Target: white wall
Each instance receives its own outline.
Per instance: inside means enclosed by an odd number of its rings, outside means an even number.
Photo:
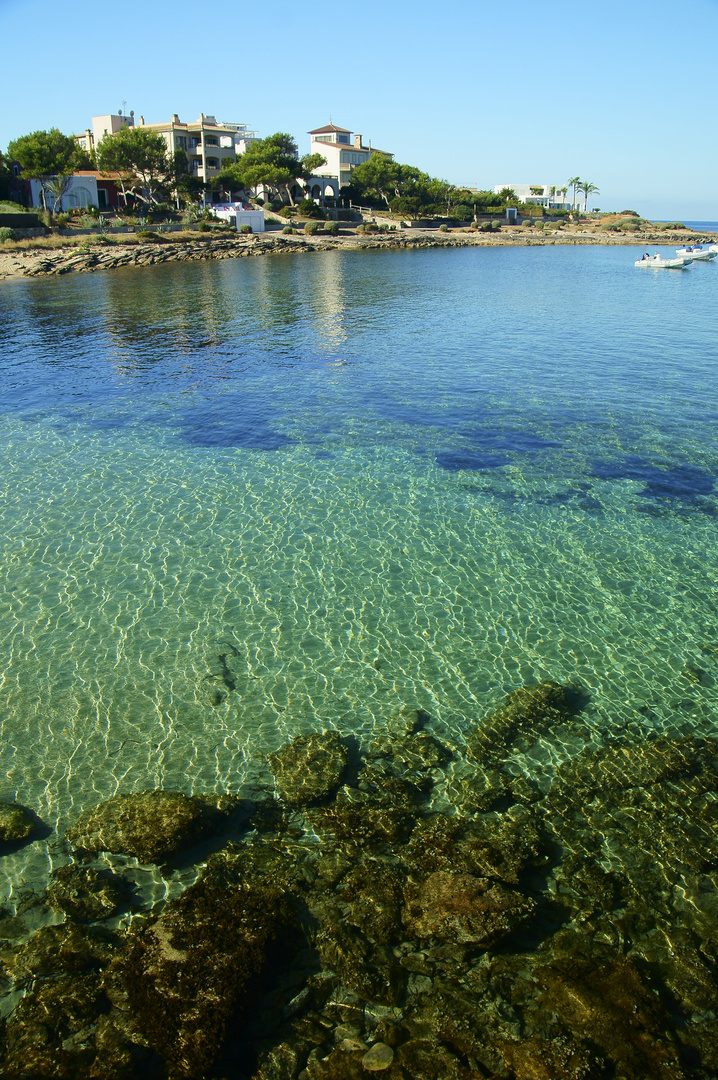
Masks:
[[[61,202],[61,211],[66,211],[80,207],[98,206],[97,183],[95,176],[73,176],[70,185]],[[39,180],[30,180],[32,203],[33,207],[38,208],[42,207],[41,185]],[[47,209],[53,210],[54,198],[48,189],[46,197],[47,201]]]
[[[236,212],[236,227],[238,232],[241,225],[250,225],[254,233],[265,232],[265,223],[264,212],[260,210],[240,210]]]

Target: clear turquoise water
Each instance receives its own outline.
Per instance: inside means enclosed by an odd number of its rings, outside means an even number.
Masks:
[[[114,793],[162,786],[190,791],[245,790],[267,778],[262,757],[297,732],[331,728],[365,741],[405,708],[423,707],[437,735],[459,748],[472,725],[515,686],[547,677],[581,683],[590,698],[577,740],[546,740],[517,758],[517,767],[546,781],[557,763],[586,741],[625,731],[639,739],[654,730],[716,734],[718,643],[717,266],[700,264],[680,273],[637,270],[631,247],[548,247],[330,253],[151,268],[55,279],[5,282],[0,292],[0,518],[1,742],[0,799],[17,799],[59,830],[82,808]],[[51,867],[67,859],[50,836],[6,857],[0,903],[43,884]],[[686,675],[686,665],[703,670],[700,684]],[[451,775],[440,798],[451,799]]]

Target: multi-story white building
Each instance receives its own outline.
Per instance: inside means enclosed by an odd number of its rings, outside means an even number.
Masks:
[[[564,186],[550,185],[500,184],[493,187],[494,194],[498,194],[507,187],[513,190],[519,201],[538,205],[550,209],[571,209],[571,201],[565,201]]]
[[[133,111],[127,117],[121,113],[92,117],[92,128],[77,136],[77,140],[88,152],[96,147],[104,137],[115,133],[125,126],[139,126],[162,135],[171,154],[180,149],[187,153],[190,173],[207,182],[218,174],[225,165],[233,163],[258,136],[244,124],[218,122],[214,116],[201,114],[198,121],[183,123],[177,114],[173,114],[170,121],[147,124],[141,115],[136,123]]]
[[[371,147],[371,143],[364,145],[361,134],[354,134],[349,130],[330,124],[309,132],[311,139],[310,153],[321,153],[327,163],[316,170],[316,175],[337,178],[340,187],[350,184],[352,171],[359,165],[369,160],[372,154],[379,154],[392,160],[394,154]]]

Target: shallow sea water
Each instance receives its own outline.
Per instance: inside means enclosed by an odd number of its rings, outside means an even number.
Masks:
[[[332,252],[4,283],[0,292],[0,454],[1,800],[17,800],[59,831],[81,810],[115,793],[163,786],[190,792],[247,792],[268,781],[264,757],[298,732],[332,729],[365,742],[405,709],[423,708],[437,737],[460,749],[472,727],[513,688],[547,678],[580,685],[587,697],[580,738],[542,741],[517,756],[516,767],[547,786],[557,765],[591,739],[656,732],[716,735],[718,659],[718,436],[716,266],[699,264],[680,274],[635,270],[630,247]],[[6,856],[0,903],[12,904],[27,886],[42,890],[52,867],[68,860],[49,836]],[[452,773],[436,800],[451,803]]]

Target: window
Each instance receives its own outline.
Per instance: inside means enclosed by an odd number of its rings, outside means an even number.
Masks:
[[[211,136],[207,136],[204,143],[208,146],[219,146],[219,141],[217,137]]]
[[[187,136],[176,136],[176,146],[181,149],[186,150],[187,148]]]
[[[346,152],[342,151],[340,154],[340,163],[345,163],[349,161],[349,159],[350,155]]]
[[[219,158],[209,157],[206,159],[207,169],[219,169]]]

